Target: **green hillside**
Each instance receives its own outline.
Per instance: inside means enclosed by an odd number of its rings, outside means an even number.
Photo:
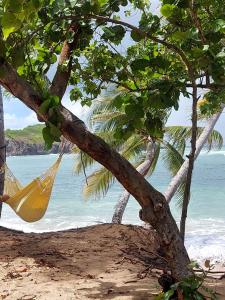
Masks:
[[[20,130],[15,130],[7,129],[5,132],[5,134],[6,138],[10,138],[28,143],[43,143],[42,130],[44,127],[44,125],[40,124],[36,124],[38,125],[32,125]]]

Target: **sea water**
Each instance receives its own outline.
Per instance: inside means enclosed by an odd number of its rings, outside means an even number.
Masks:
[[[225,149],[209,152],[203,151],[196,162],[192,187],[191,200],[188,213],[187,226],[186,245],[191,258],[201,261],[208,258],[215,262],[225,262]],[[48,209],[42,220],[34,223],[27,223],[18,218],[16,214],[6,205],[3,206],[2,218],[0,222],[0,226],[21,230],[25,232],[45,232],[62,230],[87,226],[99,223],[110,222],[112,217],[115,205],[123,189],[119,183],[115,183],[104,198],[97,197],[93,197],[87,200],[82,197],[82,188],[86,182],[84,174],[77,175],[74,173],[75,155],[70,155],[64,155],[60,169],[57,175]],[[23,184],[27,183],[37,176],[44,172],[56,159],[57,155],[45,155],[43,156],[30,156],[8,157],[7,162],[12,171]],[[154,173],[148,180],[156,188],[162,192],[164,192],[171,178],[168,171],[162,161],[160,160]],[[132,197],[125,212],[123,222],[127,224],[142,224],[137,215],[140,208],[137,202]],[[171,203],[172,213],[179,224],[180,210],[176,204],[176,198]]]

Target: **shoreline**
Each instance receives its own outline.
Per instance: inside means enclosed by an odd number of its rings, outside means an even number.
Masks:
[[[1,281],[0,292],[0,299],[12,300],[16,299],[29,300],[36,299],[40,300],[55,299],[119,299],[128,300],[154,299],[156,293],[160,291],[157,279],[165,265],[164,261],[160,258],[157,238],[154,232],[139,226],[127,225],[97,224],[93,226],[48,233],[25,233],[0,227],[0,277]],[[209,279],[209,285],[221,294],[220,299],[225,299],[225,280]]]

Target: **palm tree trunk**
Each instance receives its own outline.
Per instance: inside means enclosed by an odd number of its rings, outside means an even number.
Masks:
[[[3,100],[1,86],[0,88],[0,169],[2,168],[5,162],[5,145],[4,128],[4,117],[3,104]],[[3,195],[4,187],[4,172],[2,169],[0,172],[0,195]],[[0,200],[0,216],[1,218],[2,207],[2,203]]]
[[[166,197],[167,202],[170,202],[175,193],[180,185],[185,179],[186,178],[189,166],[189,159],[187,158],[184,162],[181,167],[177,173],[172,179],[165,192],[164,193],[165,199]],[[223,105],[220,111],[212,116],[208,121],[204,129],[201,134],[197,140],[196,144],[195,159],[197,158],[213,129],[221,114],[225,106],[225,105]]]
[[[112,223],[119,224],[121,225],[124,212],[130,197],[130,193],[128,191],[124,190],[124,191],[120,197],[117,204],[116,205],[114,213],[112,219]],[[148,143],[147,148],[146,158],[144,162],[139,165],[136,169],[141,175],[146,176],[152,164],[154,157],[156,148],[155,141],[154,143],[153,141]]]

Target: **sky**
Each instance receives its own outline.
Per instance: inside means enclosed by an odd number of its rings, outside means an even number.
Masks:
[[[3,96],[4,113],[5,129],[21,129],[29,125],[33,125],[38,123],[38,121],[35,113],[24,105],[21,101],[15,98],[11,98],[5,97]],[[80,117],[83,118],[85,117],[85,113],[87,110],[87,106],[86,108],[82,107],[79,103],[72,103],[69,98],[69,91],[67,91],[64,96],[63,99],[62,103],[75,114]]]

